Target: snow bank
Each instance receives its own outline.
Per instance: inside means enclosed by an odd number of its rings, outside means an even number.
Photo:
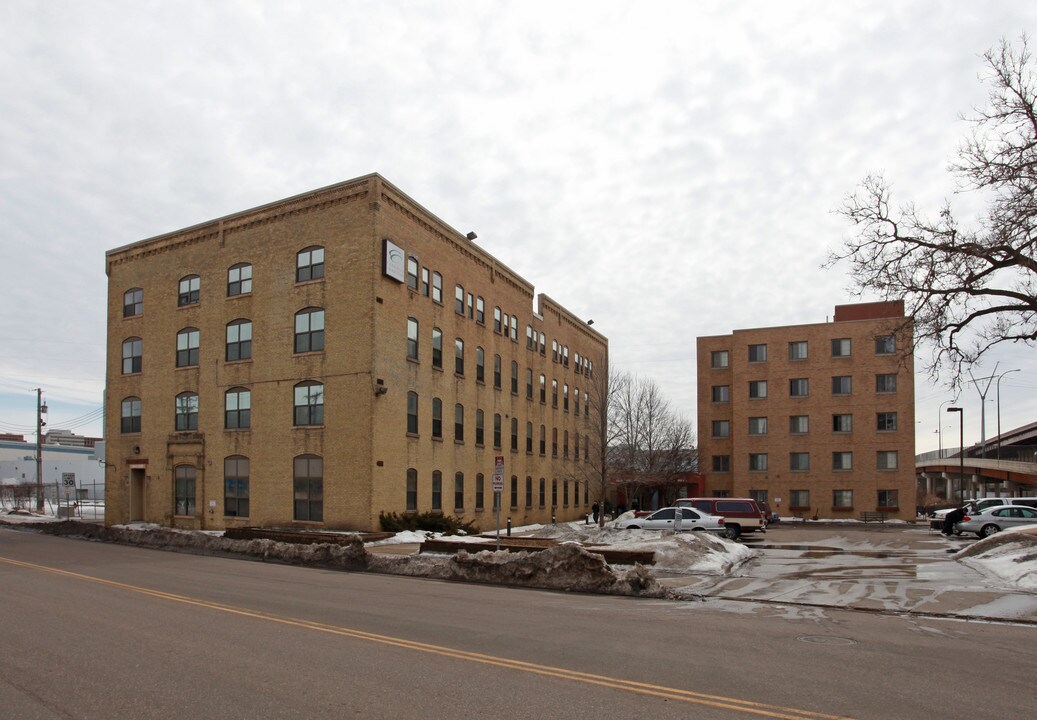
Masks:
[[[1030,526],[1001,532],[979,541],[956,554],[955,559],[985,574],[1008,582],[1020,588],[1028,590],[1037,590],[1037,531],[1037,527]]]

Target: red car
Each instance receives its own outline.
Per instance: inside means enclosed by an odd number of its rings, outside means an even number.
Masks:
[[[681,498],[674,503],[676,507],[691,507],[706,514],[720,516],[724,518],[725,535],[731,539],[736,539],[743,533],[751,533],[757,531],[766,532],[767,520],[763,512],[754,500],[750,498]]]

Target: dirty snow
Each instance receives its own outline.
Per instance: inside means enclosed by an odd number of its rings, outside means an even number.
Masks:
[[[983,573],[1024,590],[1037,591],[1037,526],[1011,529],[981,540],[955,555],[955,559]]]

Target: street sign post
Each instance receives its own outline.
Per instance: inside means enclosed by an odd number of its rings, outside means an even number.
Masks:
[[[500,550],[500,520],[501,496],[504,485],[504,456],[495,456],[495,470],[493,475],[492,486],[496,511],[496,549]]]
[[[65,503],[65,514],[68,519],[72,519],[72,502],[71,497],[75,490],[76,484],[75,473],[62,473],[62,484],[64,488],[66,502]],[[60,507],[60,497],[59,499],[59,508],[58,515],[61,516]]]

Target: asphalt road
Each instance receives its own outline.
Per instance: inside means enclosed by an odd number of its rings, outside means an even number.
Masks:
[[[1037,629],[986,623],[834,611],[777,618],[769,613],[719,611],[700,604],[541,592],[319,570],[106,545],[0,528],[0,717],[7,718],[525,718],[883,718],[1029,718],[1034,699]]]

